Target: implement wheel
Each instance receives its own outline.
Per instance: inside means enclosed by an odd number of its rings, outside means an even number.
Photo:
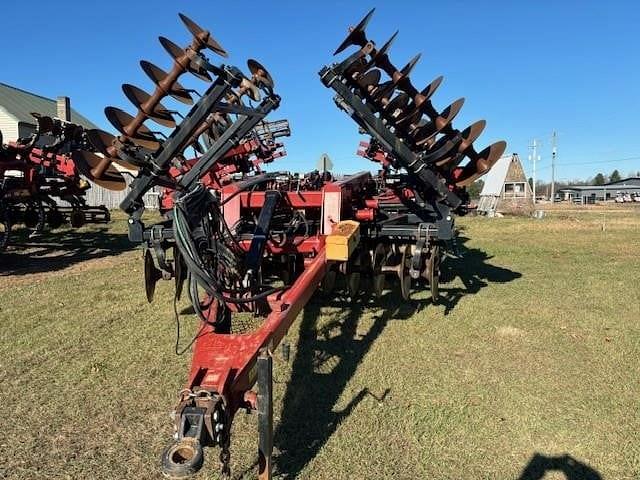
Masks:
[[[411,246],[408,244],[400,247],[401,250],[400,263],[398,267],[398,273],[400,284],[401,295],[404,300],[409,300],[410,298],[412,279],[409,272],[411,265]]]
[[[204,454],[203,449],[199,441],[194,438],[183,438],[182,440],[169,444],[164,450],[161,457],[162,467],[162,472],[165,477],[173,479],[185,479],[190,477],[197,473],[202,467],[204,462]]]
[[[81,210],[73,210],[71,214],[70,215],[70,223],[73,228],[78,228],[82,227],[85,223],[85,216],[83,211]]]
[[[377,244],[373,253],[372,266],[373,275],[372,278],[372,284],[374,293],[378,298],[382,297],[385,285],[385,274],[382,268],[386,265],[388,253],[387,248],[383,243]]]
[[[39,200],[28,202],[26,210],[24,214],[24,222],[26,227],[30,229],[34,229],[35,231],[40,232],[43,230],[45,222],[45,213],[43,204]]]
[[[54,230],[61,227],[65,220],[64,217],[59,210],[54,208],[49,211],[47,215],[47,222],[51,230]]]
[[[0,251],[5,249],[9,242],[11,227],[9,220],[5,218],[0,218]]]
[[[437,302],[439,298],[439,290],[440,268],[440,251],[439,246],[435,245],[431,250],[427,262],[427,274],[433,303]]]

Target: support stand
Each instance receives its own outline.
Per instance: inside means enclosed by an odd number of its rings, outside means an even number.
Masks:
[[[258,394],[257,398],[258,414],[259,442],[259,456],[258,460],[259,470],[259,480],[272,480],[272,474],[273,427],[273,410],[272,377],[273,363],[271,353],[264,347],[261,351],[257,360],[257,374]]]

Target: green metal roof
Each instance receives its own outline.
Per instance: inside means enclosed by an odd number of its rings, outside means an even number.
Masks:
[[[35,112],[44,115],[53,117],[57,116],[57,101],[22,90],[0,82],[0,109],[4,110],[18,121],[35,125],[35,120],[30,112]],[[71,121],[86,128],[99,128],[72,108],[71,111]]]

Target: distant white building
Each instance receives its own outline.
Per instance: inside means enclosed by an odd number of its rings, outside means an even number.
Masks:
[[[589,185],[569,186],[558,191],[561,200],[585,204],[594,203],[597,201],[608,201],[625,194],[633,197],[640,196],[640,177],[631,177],[608,183],[602,185]]]
[[[522,212],[529,213],[533,208],[533,193],[518,155],[514,153],[501,157],[492,168],[484,177],[484,186],[480,194],[480,200],[478,204],[478,212],[491,216],[497,212],[504,213],[515,213]]]

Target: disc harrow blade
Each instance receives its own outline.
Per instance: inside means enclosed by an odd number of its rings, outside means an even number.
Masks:
[[[470,155],[470,162],[455,175],[455,185],[458,187],[467,187],[477,179],[488,172],[502,156],[506,148],[506,142],[499,141],[486,148],[481,152],[474,155]]]
[[[433,122],[432,121],[417,129],[414,134],[415,144],[418,146],[431,145],[434,137],[452,122],[461,109],[464,103],[464,98],[460,98],[444,109]]]
[[[94,153],[86,151],[76,151],[72,153],[72,158],[77,169],[92,182],[104,188],[116,191],[120,191],[126,189],[126,182],[124,177],[121,172],[116,169],[111,163],[111,159],[107,157],[102,157]]]
[[[398,125],[407,127],[418,122],[421,118],[424,112],[428,110],[430,111],[434,110],[430,102],[430,99],[441,84],[443,80],[443,76],[440,76],[435,79],[426,87],[414,97],[412,106],[413,108],[409,110],[406,116],[398,120]]]
[[[271,76],[268,71],[264,66],[254,59],[249,59],[247,62],[248,69],[249,69],[253,77],[253,81],[257,86],[261,86],[268,89],[274,89],[274,82]]]
[[[336,50],[333,55],[336,55],[344,50],[350,46],[354,45],[358,45],[362,47],[366,44],[367,40],[366,41],[365,29],[375,11],[373,7],[357,25],[356,27],[350,28],[349,34]]]
[[[259,101],[261,97],[260,95],[260,91],[256,85],[253,82],[246,78],[243,78],[241,81],[240,87],[234,94],[238,99],[245,95],[251,99],[255,101]]]
[[[39,133],[43,133],[50,132],[54,129],[55,124],[53,118],[49,116],[44,115],[34,112],[30,113],[36,120],[37,125]]]
[[[123,84],[122,88],[125,95],[131,102],[134,106],[140,110],[151,119],[159,124],[168,128],[175,128],[176,123],[172,115],[160,102],[156,102],[155,106],[151,108],[149,107],[151,95],[136,86],[129,84]]]
[[[438,160],[435,164],[440,167],[445,165],[449,168],[454,167],[461,161],[466,151],[473,146],[473,142],[477,140],[483,131],[486,125],[486,120],[479,120],[471,125],[461,132],[460,131],[461,140],[457,146],[455,154],[447,156],[445,158]]]
[[[105,131],[97,129],[86,130],[86,135],[89,142],[96,150],[98,152],[105,156],[110,158],[113,162],[127,169],[137,171],[138,167],[130,163],[115,156],[116,148],[114,144],[116,137]]]
[[[88,140],[92,146],[96,149],[96,151],[106,156],[110,156],[109,149],[113,144],[116,137],[109,133],[102,130],[96,129],[86,130],[86,135]]]
[[[143,70],[157,87],[161,88],[166,94],[183,103],[189,105],[193,104],[193,99],[190,94],[181,84],[176,81],[174,81],[172,85],[165,89],[162,82],[169,76],[169,74],[152,63],[144,60],[141,60],[140,64]]]
[[[175,62],[179,64],[189,72],[198,78],[209,83],[212,79],[208,72],[204,69],[194,64],[189,57],[186,51],[167,38],[161,36],[159,39],[160,43],[174,60]]]
[[[209,31],[203,29],[187,16],[179,12],[179,17],[193,36],[204,46],[222,57],[227,58],[228,54],[226,50],[213,38]]]
[[[396,31],[388,41],[378,50],[372,55],[371,61],[366,62],[367,68],[374,65],[379,68],[391,75],[395,70],[392,65],[388,56],[388,51],[389,51],[399,32],[400,31]]]
[[[357,81],[358,86],[365,95],[369,95],[378,87],[381,76],[381,71],[377,69],[372,69],[359,77]]]
[[[406,86],[402,85],[405,80],[408,79],[408,76],[419,60],[421,55],[419,53],[405,65],[401,70],[393,72],[391,80],[378,85],[372,92],[373,99],[381,108],[387,105],[396,88],[400,87],[401,89],[406,90]]]
[[[105,114],[110,123],[121,133],[135,143],[150,150],[158,150],[160,143],[153,133],[143,123],[138,127],[135,132],[129,132],[127,127],[131,125],[134,122],[135,118],[126,112],[115,107],[107,107],[105,110]]]
[[[390,119],[395,119],[401,116],[409,103],[410,96],[403,92],[397,95],[384,107],[383,111]]]
[[[394,33],[380,49],[378,49],[374,57],[374,59],[379,58],[381,58],[387,55],[392,45],[397,37],[399,33],[399,30],[397,30]]]
[[[415,67],[419,61],[421,57],[421,53],[419,53],[413,57],[399,72],[399,79],[396,83],[401,79],[408,77]]]

